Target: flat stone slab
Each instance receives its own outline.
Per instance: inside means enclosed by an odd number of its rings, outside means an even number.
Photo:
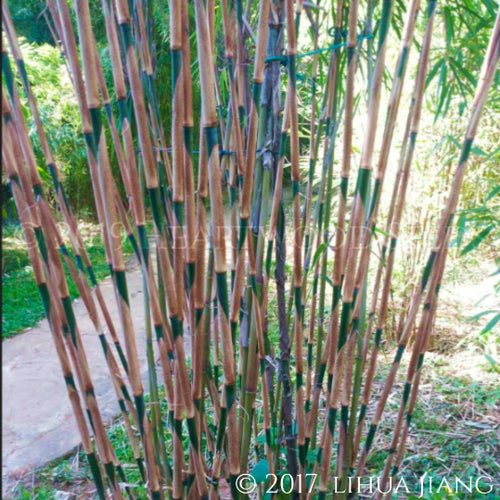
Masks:
[[[67,393],[47,320],[45,319],[33,329],[2,342],[2,392],[3,414],[2,437],[2,489],[3,493],[21,476],[71,451],[81,442]],[[120,413],[100,342],[83,302],[77,299],[74,303],[74,310],[85,348],[98,401],[104,419],[107,423]],[[143,374],[143,381],[147,382],[147,372],[144,309],[141,272],[136,267],[127,273],[128,288],[139,356]],[[100,284],[103,295],[119,334],[123,339],[112,282],[109,277]]]

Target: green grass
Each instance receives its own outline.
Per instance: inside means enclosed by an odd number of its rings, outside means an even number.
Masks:
[[[44,316],[44,310],[34,278],[28,255],[20,226],[12,225],[3,228],[2,235],[3,246],[2,253],[2,339],[9,338],[38,323]],[[83,238],[97,279],[101,280],[110,275],[101,238],[96,225],[86,225]],[[71,298],[75,300],[79,295],[78,290],[70,278],[69,271],[65,268]],[[129,254],[133,251],[128,240],[124,240],[124,253]]]
[[[92,498],[94,489],[92,484],[90,471],[87,466],[85,456],[83,452],[72,453],[69,457],[56,460],[43,469],[36,473],[35,484],[20,484],[15,487],[12,497],[17,500],[54,500],[62,495],[58,492],[78,492],[77,498]]]
[[[401,465],[399,478],[403,476],[410,490],[417,493],[404,496],[393,495],[393,499],[400,498],[434,500],[445,498],[452,500],[464,499],[497,498],[500,491],[500,469],[497,458],[497,451],[500,446],[496,409],[500,399],[500,392],[493,377],[485,374],[480,382],[468,376],[456,376],[455,360],[445,355],[437,354],[425,364],[419,397],[413,416],[406,455]],[[383,467],[399,403],[403,379],[400,371],[398,397],[389,399],[387,410],[381,424],[379,439],[383,440],[383,447],[370,456],[366,466],[376,474]],[[474,490],[470,493],[462,491],[446,493],[444,489],[436,492],[442,479],[446,478],[454,489],[453,481],[456,476],[468,484],[468,478],[473,477],[473,482],[482,476],[487,476],[493,479],[494,488],[489,497]],[[424,491],[424,495],[420,497],[420,481],[423,475],[433,478],[434,492]],[[463,364],[476,363],[481,356],[472,356],[469,351],[462,351]],[[378,374],[378,383],[384,380],[388,365]],[[482,480],[480,488],[487,490],[489,485]]]

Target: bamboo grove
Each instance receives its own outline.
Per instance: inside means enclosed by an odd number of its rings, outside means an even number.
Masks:
[[[390,370],[376,396],[374,390],[381,344],[388,333],[387,319],[398,238],[415,155],[439,0],[409,0],[395,68],[385,60],[395,2],[383,0],[379,11],[372,0],[336,0],[327,9],[299,0],[261,0],[249,25],[249,8],[240,0],[171,0],[163,9],[169,33],[171,72],[171,117],[161,116],[157,92],[164,83],[156,78],[150,1],[101,0],[113,80],[106,79],[97,47],[88,0],[47,0],[51,28],[74,86],[103,243],[115,293],[119,322],[114,323],[94,273],[35,99],[7,3],[3,3],[2,103],[3,127],[2,163],[13,193],[29,254],[98,498],[240,498],[238,475],[252,473],[259,483],[254,494],[263,499],[268,485],[256,471],[292,477],[292,498],[356,498],[371,453],[377,448],[378,430],[391,395],[401,401],[380,478],[381,491],[398,478],[433,327],[455,211],[471,148],[498,62],[500,46],[500,15],[496,20],[479,78],[462,150],[421,278],[413,290]],[[65,267],[77,287],[102,346],[134,464],[120,462],[101,414],[82,338],[69,296]],[[146,319],[140,330],[133,325],[135,303],[129,298],[122,235],[128,237],[141,268]],[[300,128],[297,61],[303,57],[311,58],[311,113],[307,125],[307,167],[303,167],[304,135]],[[353,159],[353,129],[360,70],[368,76],[368,99],[359,166]],[[396,176],[385,181],[397,123],[405,128]],[[55,195],[50,201],[39,173],[32,133],[33,123]],[[147,338],[148,379],[144,387],[137,344],[139,334]],[[311,32],[313,52],[299,55],[297,39],[302,30]],[[331,16],[333,44],[322,50],[320,43],[327,16]],[[317,85],[319,55],[325,49],[328,62],[323,86]],[[403,389],[394,383],[406,350],[408,359]],[[409,52],[420,49],[415,76],[408,78]],[[391,73],[388,109],[382,109],[385,70]],[[269,331],[270,308],[278,315],[277,332]],[[194,110],[193,86],[201,90],[200,109]],[[412,95],[409,109],[400,106],[405,91]],[[381,199],[390,199],[388,214],[381,215]],[[423,37],[417,40],[416,21],[424,23]],[[317,482],[310,488],[305,475],[317,474]],[[376,236],[384,233],[380,256]],[[216,16],[220,16],[222,35],[216,31]],[[331,493],[335,476],[339,493]]]

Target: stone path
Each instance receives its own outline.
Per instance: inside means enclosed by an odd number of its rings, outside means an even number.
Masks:
[[[2,343],[2,402],[3,406],[2,439],[2,493],[6,491],[22,476],[34,469],[73,450],[81,442],[70,405],[47,321],[44,319],[34,328]],[[76,299],[74,309],[85,347],[102,415],[107,422],[120,413],[99,340],[82,301]],[[128,286],[141,366],[143,370],[143,380],[147,381],[147,372],[144,327],[144,309],[142,291],[142,276],[136,266],[128,271]],[[101,289],[115,324],[120,325],[111,279],[106,279],[101,284]]]

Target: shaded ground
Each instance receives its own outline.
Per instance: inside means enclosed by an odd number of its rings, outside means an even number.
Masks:
[[[21,477],[52,460],[68,453],[81,442],[66,391],[47,320],[43,320],[38,326],[25,333],[3,342],[2,365],[2,392],[3,414],[2,439],[2,488],[4,492]],[[74,311],[86,350],[99,404],[104,418],[109,422],[119,411],[102,350],[99,340],[82,301],[75,300]],[[146,365],[144,326],[144,311],[142,295],[142,278],[138,269],[131,264],[128,274],[129,295],[134,312],[133,316],[140,360],[145,376],[147,372]],[[111,279],[106,279],[101,284],[101,289],[115,324],[119,322]]]

